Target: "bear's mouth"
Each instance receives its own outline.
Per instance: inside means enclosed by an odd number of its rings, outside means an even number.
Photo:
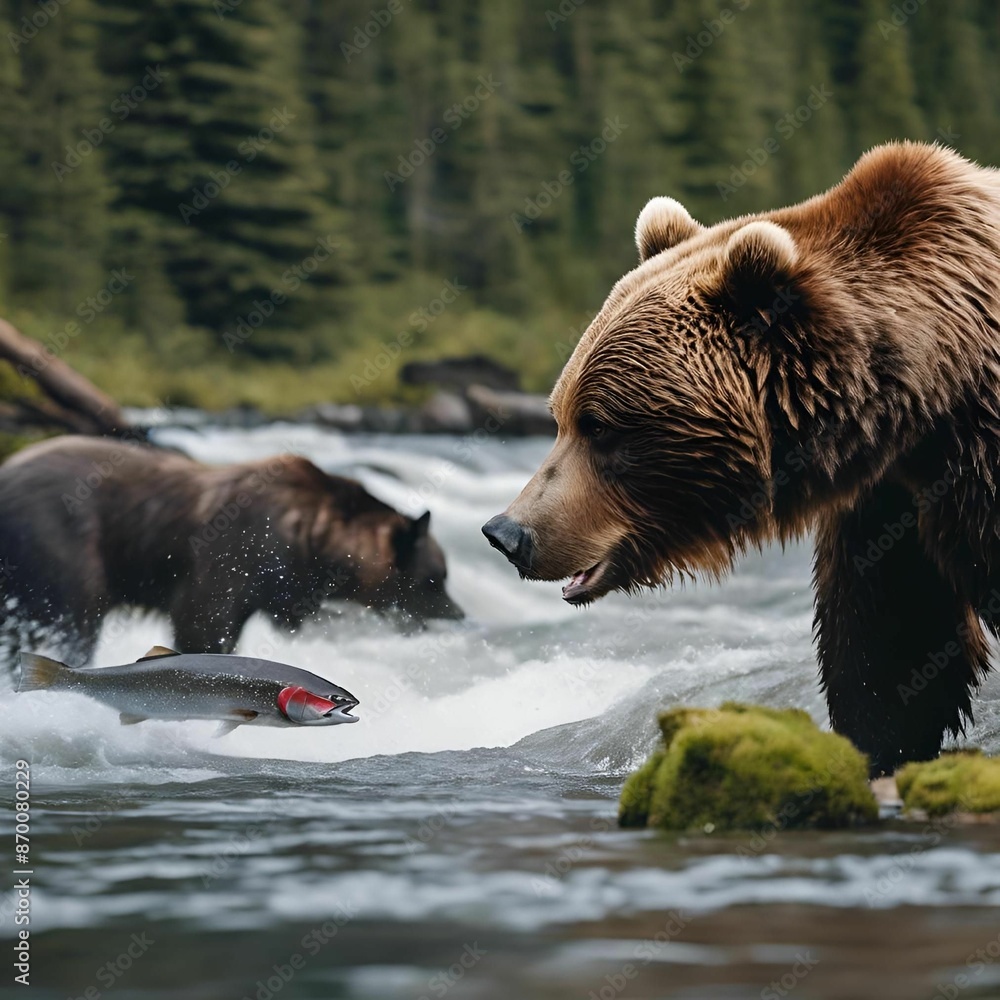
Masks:
[[[585,570],[576,572],[562,590],[563,600],[575,606],[587,605],[602,594],[595,592],[608,564],[608,560],[603,560]]]

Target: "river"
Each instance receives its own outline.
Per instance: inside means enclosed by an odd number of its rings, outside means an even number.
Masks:
[[[561,602],[559,584],[525,583],[480,535],[480,525],[515,495],[546,452],[549,441],[353,436],[281,424],[250,431],[160,428],[157,439],[207,461],[233,461],[292,449],[331,471],[359,476],[371,491],[410,514],[432,510],[431,527],[449,559],[449,591],[469,617],[415,632],[404,623],[345,604],[290,637],[254,618],[244,632],[238,651],[279,659],[327,676],[360,697],[357,725],[301,730],[242,729],[216,740],[213,723],[152,723],[122,728],[113,710],[74,694],[0,692],[0,761],[8,810],[17,759],[31,764],[31,998],[114,998],[422,1000],[544,1000],[642,998],[976,998],[1000,996],[1000,828],[986,825],[896,824],[865,831],[674,836],[615,828],[616,799],[624,776],[653,745],[655,710],[678,704],[713,705],[732,699],[803,708],[826,721],[810,638],[809,547],[805,543],[747,558],[723,585],[691,584],[630,599],[614,595],[581,612]],[[171,636],[164,620],[119,612],[106,625],[95,663],[126,663]],[[1000,683],[994,673],[980,692],[970,742],[1000,753]],[[12,978],[13,896],[0,909],[4,991]],[[13,859],[11,824],[4,823],[3,847]]]

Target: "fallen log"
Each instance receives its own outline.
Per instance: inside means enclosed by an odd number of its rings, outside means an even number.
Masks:
[[[32,379],[47,396],[47,400],[17,400],[24,422],[35,424],[52,425],[79,433],[119,435],[130,427],[117,403],[39,342],[27,336],[5,320],[0,319],[0,360],[7,360],[21,376]]]

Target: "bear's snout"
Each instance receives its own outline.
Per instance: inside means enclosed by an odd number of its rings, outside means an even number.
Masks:
[[[499,514],[490,519],[482,528],[483,533],[493,547],[501,551],[518,569],[525,571],[530,567],[531,561],[532,540],[529,530],[506,514]]]

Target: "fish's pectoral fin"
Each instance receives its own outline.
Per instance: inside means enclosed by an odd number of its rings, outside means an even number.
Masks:
[[[257,711],[246,709],[235,709],[230,713],[231,718],[220,722],[219,726],[214,735],[217,739],[230,733],[242,724],[250,722],[257,718],[259,714]]]
[[[124,726],[133,725],[149,720],[147,716],[136,714],[123,712],[119,714],[120,724]]]
[[[149,651],[139,658],[134,662],[141,662],[146,660],[164,657],[182,655],[177,651],[161,645],[154,645]]]

